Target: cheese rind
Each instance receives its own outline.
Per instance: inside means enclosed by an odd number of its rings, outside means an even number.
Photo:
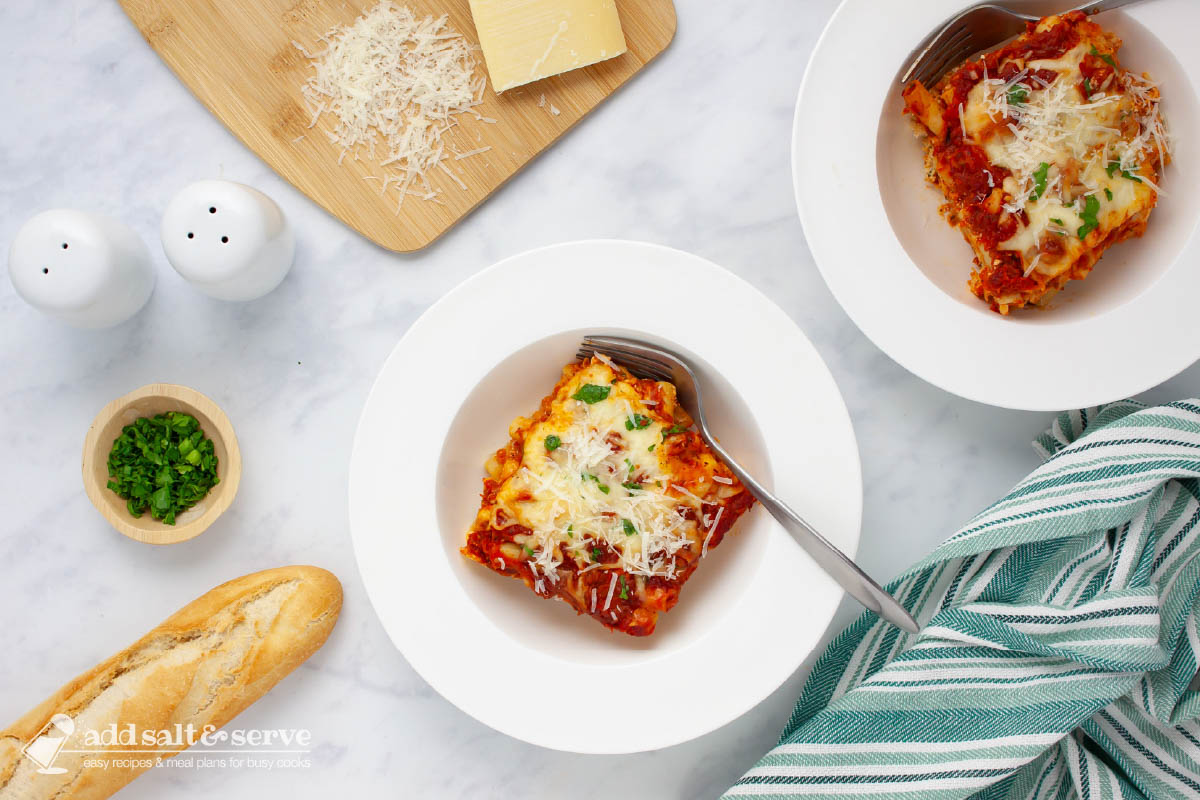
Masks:
[[[500,92],[538,80],[600,62],[623,54],[627,50],[614,0],[470,0],[470,6],[493,88]]]

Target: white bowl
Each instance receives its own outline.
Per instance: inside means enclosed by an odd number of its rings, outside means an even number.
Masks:
[[[750,709],[781,684],[816,646],[843,593],[759,507],[745,516],[687,584],[677,607],[660,618],[657,632],[643,639],[610,632],[560,602],[540,600],[517,581],[496,575],[458,554],[478,507],[485,458],[507,442],[507,427],[515,416],[530,414],[555,383],[586,332],[634,335],[669,345],[694,359],[714,389],[712,419],[725,444],[848,554],[856,550],[861,516],[861,476],[853,432],[841,396],[816,352],[786,315],[748,284],[705,260],[666,248],[629,242],[593,241],[543,248],[509,259],[465,282],[432,307],[401,340],[380,373],[359,423],[350,470],[350,521],[356,556],[370,597],[389,635],[417,671],[452,703],[495,729],[541,746],[587,753],[633,752],[669,746],[708,732]],[[619,687],[611,699],[576,714],[555,701],[582,688]]]
[[[1096,21],[1123,37],[1122,63],[1162,83],[1163,111],[1175,142],[1175,158],[1161,179],[1164,193],[1143,237],[1110,247],[1087,280],[1071,282],[1045,309],[1019,311],[1002,318],[966,289],[973,254],[960,235],[937,214],[941,194],[924,182],[921,146],[902,110],[898,77],[914,44],[944,19],[970,4],[969,0],[923,0],[905,5],[904,14],[881,14],[869,0],[846,0],[834,15],[812,56],[800,93],[793,136],[793,172],[800,215],[818,267],[839,302],[864,333],[901,365],[937,386],[967,398],[999,406],[1037,410],[1086,407],[1132,395],[1172,377],[1200,357],[1200,317],[1192,308],[1200,290],[1200,247],[1196,239],[1200,199],[1192,188],[1200,184],[1200,99],[1190,76],[1200,74],[1200,51],[1191,40],[1200,22],[1200,8],[1187,0],[1159,0],[1100,15]]]
[[[458,554],[480,504],[482,466],[488,455],[507,443],[507,426],[517,415],[529,416],[561,376],[562,366],[572,361],[583,336],[596,333],[630,336],[663,344],[691,358],[710,379],[712,396],[711,423],[737,449],[736,457],[757,475],[771,480],[766,444],[749,407],[727,380],[682,344],[639,330],[604,327],[566,331],[526,344],[491,369],[465,398],[444,440],[437,475],[436,505],[443,550],[462,589],[490,621],[516,642],[586,666],[628,664],[641,660],[643,651],[681,646],[706,634],[715,620],[727,613],[736,594],[753,576],[766,544],[764,519],[737,526],[738,535],[727,540],[733,546],[717,548],[686,585],[686,600],[661,619],[653,638],[616,636],[559,602],[537,602],[521,581],[501,578]]]

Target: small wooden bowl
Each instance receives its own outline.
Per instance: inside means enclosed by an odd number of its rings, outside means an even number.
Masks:
[[[124,535],[137,541],[159,545],[178,543],[195,537],[209,527],[231,504],[237,491],[241,475],[241,456],[233,427],[221,409],[206,396],[190,388],[169,384],[150,384],[117,399],[105,406],[92,422],[85,440],[82,457],[83,482],[89,499],[114,528]],[[126,501],[106,486],[109,478],[107,463],[112,446],[124,427],[138,419],[172,411],[186,413],[196,417],[205,436],[212,440],[218,461],[217,470],[219,481],[199,503],[176,517],[176,525],[168,525],[154,518],[147,512],[136,518],[129,513]]]

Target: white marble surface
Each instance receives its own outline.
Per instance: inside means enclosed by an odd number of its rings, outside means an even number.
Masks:
[[[790,125],[803,66],[835,0],[769,0],[731,5],[679,0],[679,37],[660,60],[438,244],[415,256],[390,255],[350,232],[269,171],[194,100],[148,48],[112,0],[13,0],[0,5],[0,107],[7,109],[0,135],[0,243],[6,248],[19,224],[36,210],[63,205],[101,211],[131,222],[154,251],[161,280],[147,308],[129,323],[101,333],[75,332],[35,313],[0,279],[0,723],[14,719],[69,678],[129,643],[174,609],[226,578],[270,566],[307,561],[334,570],[347,588],[342,619],[325,648],[239,719],[243,727],[303,727],[313,733],[312,768],[272,773],[247,769],[157,770],[133,783],[121,797],[318,797],[350,790],[367,797],[714,798],[773,743],[807,672],[808,664],[759,707],[717,732],[668,750],[623,757],[588,757],[542,750],[494,733],[442,700],[408,667],[373,615],[354,566],[346,520],[346,475],[353,430],[372,378],[394,343],[430,302],[502,256],[556,241],[593,237],[639,238],[690,250],[727,266],[772,296],[812,338],[842,387],[857,430],[864,468],[865,514],[860,561],[885,578],[917,558],[1035,465],[1028,443],[1047,416],[996,410],[952,397],[905,373],[864,338],[833,301],[812,263],[794,210],[789,169]],[[223,406],[238,428],[246,472],[236,504],[212,530],[193,542],[166,548],[144,546],[117,535],[91,507],[80,485],[79,450],[90,418],[110,399],[153,380],[179,382],[201,389]],[[254,185],[279,200],[300,234],[296,267],[276,292],[249,305],[226,304],[195,293],[170,271],[159,249],[158,222],[167,199],[192,180],[218,176]],[[1174,399],[1200,391],[1200,369],[1193,368],[1145,398]],[[858,612],[844,601],[828,637]]]

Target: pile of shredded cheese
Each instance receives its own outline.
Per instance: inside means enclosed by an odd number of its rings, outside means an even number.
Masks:
[[[1061,196],[1064,159],[1078,163],[1079,178],[1089,193],[1098,193],[1101,187],[1088,180],[1098,166],[1102,167],[1111,159],[1118,160],[1121,169],[1135,173],[1152,148],[1157,151],[1160,166],[1165,164],[1171,148],[1161,116],[1154,83],[1126,71],[1110,77],[1087,101],[1080,98],[1076,85],[1079,52],[1060,61],[1033,62],[1008,81],[986,76],[982,82],[983,107],[992,121],[1008,119],[1007,128],[1011,136],[995,137],[988,142],[989,159],[1011,170],[1015,186],[1005,186],[1012,198],[1003,208],[1014,215],[1025,209],[1034,196]],[[1129,96],[1135,99],[1140,112],[1137,116],[1140,133],[1133,140],[1122,139],[1119,116],[1129,110]],[[1031,73],[1040,66],[1063,68],[1065,62],[1072,66],[1051,84]],[[1041,193],[1035,192],[1038,171],[1049,163],[1053,172]],[[1009,103],[1015,92],[1025,98],[1021,103]],[[1140,174],[1140,179],[1158,192],[1158,186]]]
[[[658,448],[665,440],[666,425],[645,415],[645,402],[626,382],[617,382],[613,368],[597,362],[580,371],[576,382],[611,387],[607,398],[591,403],[569,398],[553,418],[530,428],[522,465],[496,497],[506,520],[492,519],[495,528],[516,523],[529,529],[530,534],[516,534],[512,540],[526,549],[527,558],[516,554],[530,565],[538,579],[557,584],[563,559],[574,559],[580,572],[618,567],[631,576],[676,578],[678,552],[701,545],[703,557],[725,511],[720,503],[701,498],[678,482],[659,460]],[[619,558],[616,564],[593,563],[591,548],[596,541],[606,543]],[[552,452],[540,446],[550,432],[558,439]],[[732,486],[733,480],[714,475],[712,481]]]
[[[1135,139],[1122,145],[1118,152],[1122,170],[1134,171],[1139,165],[1139,160],[1152,142],[1159,157],[1160,168],[1165,166],[1172,151],[1172,145],[1159,108],[1160,97],[1157,83],[1143,76],[1137,76],[1130,73],[1124,73],[1125,90],[1137,100],[1138,104],[1149,109],[1139,120],[1141,131]],[[1153,188],[1162,193],[1158,187]]]
[[[623,460],[635,455],[634,448],[615,454],[605,437],[610,428],[583,403],[576,402],[577,422],[565,431],[556,459],[546,458],[536,472],[524,466],[520,473],[536,498],[544,499],[541,508],[527,510],[527,521],[533,523],[534,555],[530,562],[553,582],[565,551],[589,561],[585,536],[606,542],[620,556],[620,568],[632,575],[675,577],[675,553],[691,545],[691,523],[676,510],[682,500],[667,494],[669,478],[658,467],[656,458],[639,459],[636,470],[655,479],[637,490],[624,487],[619,477],[629,469]],[[645,430],[645,441],[661,440],[661,424]],[[580,572],[602,567],[592,564]]]
[[[292,42],[311,62],[314,72],[301,90],[313,116],[309,128],[315,126],[322,115],[329,112],[336,120],[326,134],[342,151],[339,159],[364,156],[383,167],[382,176],[368,176],[382,181],[381,195],[392,186],[398,193],[397,212],[408,194],[434,201],[440,192],[429,181],[431,170],[438,168],[463,189],[467,186],[443,163],[450,158],[441,137],[457,123],[456,116],[469,111],[479,121],[495,123],[473,110],[481,103],[487,79],[476,74],[477,64],[471,45],[447,24],[447,17],[416,17],[410,9],[384,0],[351,25],[334,28],[321,37],[325,49],[313,55],[300,43]]]

